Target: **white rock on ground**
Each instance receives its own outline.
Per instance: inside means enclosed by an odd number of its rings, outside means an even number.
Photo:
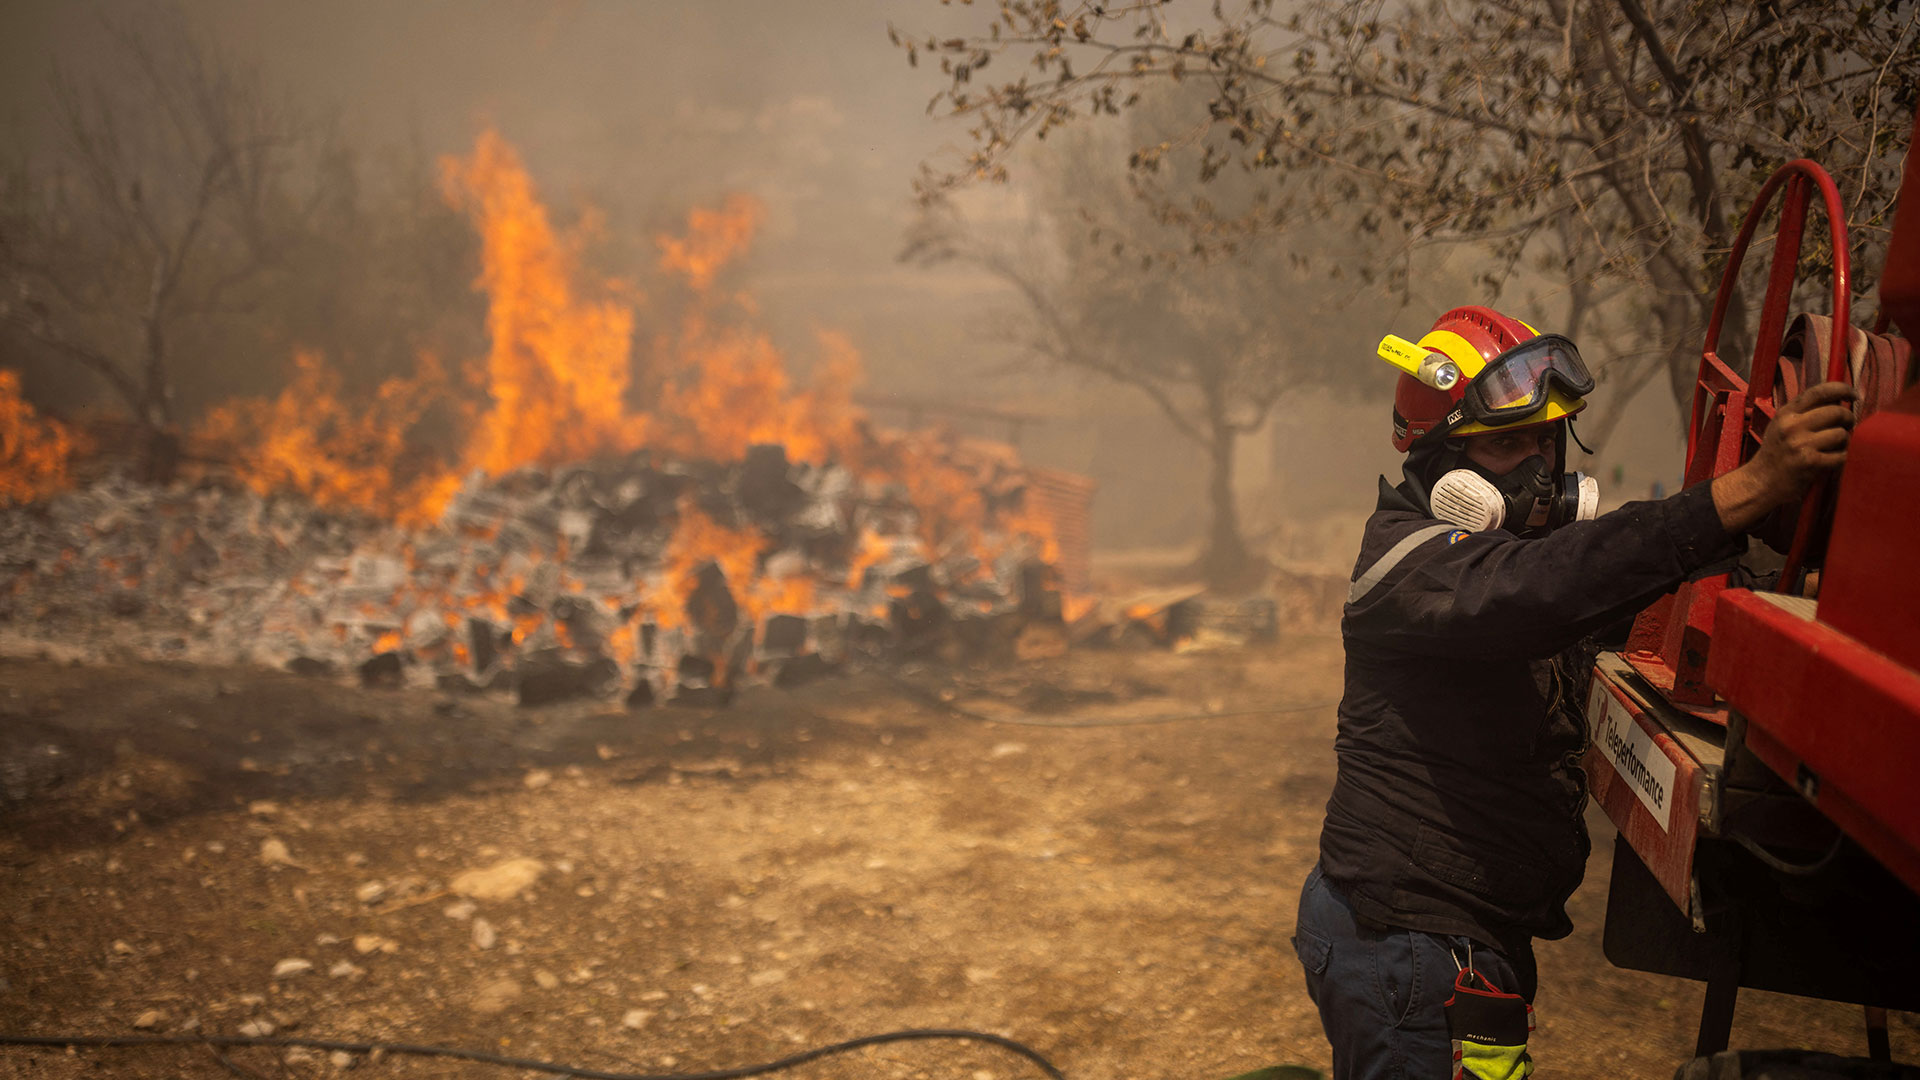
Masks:
[[[453,878],[449,885],[449,890],[458,895],[478,900],[505,900],[517,897],[538,881],[545,871],[545,866],[538,860],[523,857],[505,860],[489,867],[465,871]]]
[[[301,958],[287,958],[278,962],[273,969],[273,977],[277,979],[295,976],[307,973],[313,970],[314,965],[311,961]]]
[[[484,1014],[496,1014],[504,1011],[513,1005],[520,997],[522,992],[520,986],[511,978],[501,978],[488,983],[477,992],[472,1000],[472,1007],[476,1012]]]
[[[159,1010],[147,1010],[134,1020],[133,1027],[142,1030],[148,1030],[156,1028],[165,1020],[165,1013]]]
[[[478,949],[489,950],[493,948],[497,941],[497,933],[492,924],[486,918],[475,918],[472,923],[471,935],[473,943]]]
[[[287,845],[277,837],[270,837],[262,842],[258,858],[263,864],[271,865],[297,866]]]

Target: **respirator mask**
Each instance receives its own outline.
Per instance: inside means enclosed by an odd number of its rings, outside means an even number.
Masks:
[[[1556,476],[1544,456],[1533,455],[1504,476],[1492,477],[1475,467],[1456,468],[1443,474],[1433,485],[1428,498],[1433,517],[1472,532],[1501,528],[1518,533],[1542,534],[1574,521],[1590,520],[1597,516],[1599,488],[1596,479],[1577,472]]]

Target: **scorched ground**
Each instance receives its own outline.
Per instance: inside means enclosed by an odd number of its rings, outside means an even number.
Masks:
[[[1093,650],[1002,669],[907,668],[744,692],[724,711],[663,707],[640,713],[590,702],[540,709],[424,691],[359,689],[272,672],[173,665],[78,666],[32,658],[0,663],[5,816],[0,832],[0,1015],[15,1032],[243,1031],[461,1045],[606,1069],[693,1071],[754,1062],[860,1034],[918,1025],[1001,1031],[1043,1050],[1073,1078],[1220,1077],[1279,1060],[1325,1065],[1328,1055],[1286,939],[1333,769],[1331,708],[1138,725],[1054,727],[981,722],[936,704],[1060,725],[1319,704],[1338,693],[1338,640],[1298,633],[1250,650],[1185,654]],[[1542,947],[1540,1056],[1567,1077],[1662,1076],[1690,1044],[1699,986],[1608,967],[1598,943],[1607,861],[1597,857],[1573,906],[1577,935]],[[1038,1073],[990,1048],[909,1043],[805,1067],[797,1076],[1015,1078]],[[229,1075],[205,1050],[6,1051],[0,1071],[29,1077]],[[1742,1010],[1739,1043],[1853,1049],[1858,1019],[1850,1007],[1771,997]],[[537,876],[509,899],[458,896],[458,876],[515,860],[537,862]],[[355,1076],[506,1076],[475,1064],[395,1057],[350,1062]],[[324,1054],[236,1051],[234,1062],[260,1075],[320,1076],[342,1071]],[[1920,1037],[1897,1020],[1896,1045]]]

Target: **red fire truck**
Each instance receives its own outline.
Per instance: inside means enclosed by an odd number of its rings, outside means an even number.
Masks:
[[[1849,458],[1841,474],[1762,530],[1768,545],[1738,566],[1688,582],[1640,615],[1625,646],[1600,656],[1586,706],[1592,741],[1586,760],[1596,800],[1617,827],[1603,947],[1614,964],[1706,982],[1695,1061],[1680,1071],[1685,1080],[1743,1077],[1907,1076],[1888,1067],[1887,1009],[1920,1011],[1920,694],[1920,372],[1909,343],[1920,334],[1920,163],[1909,155],[1872,332],[1851,325],[1847,221],[1835,184],[1815,162],[1795,160],[1774,173],[1746,217],[1729,260],[1703,348],[1689,431],[1685,483],[1705,483],[1751,456],[1777,406],[1811,382],[1844,378],[1862,392]],[[1866,1058],[1726,1051],[1738,991],[1743,986],[1864,1005]],[[1744,378],[1716,350],[1747,246],[1767,222],[1777,229],[1751,363]],[[1789,316],[1810,209],[1827,226],[1833,276],[1829,314]]]

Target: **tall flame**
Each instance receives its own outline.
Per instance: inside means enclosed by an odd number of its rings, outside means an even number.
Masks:
[[[635,448],[643,442],[647,418],[628,411],[633,311],[613,299],[588,301],[575,295],[575,252],[557,236],[517,154],[495,131],[483,132],[471,158],[442,162],[443,190],[451,205],[466,210],[483,238],[481,286],[490,298],[488,320],[491,348],[485,364],[490,404],[468,439],[462,463],[491,475],[530,463],[550,465]]]

